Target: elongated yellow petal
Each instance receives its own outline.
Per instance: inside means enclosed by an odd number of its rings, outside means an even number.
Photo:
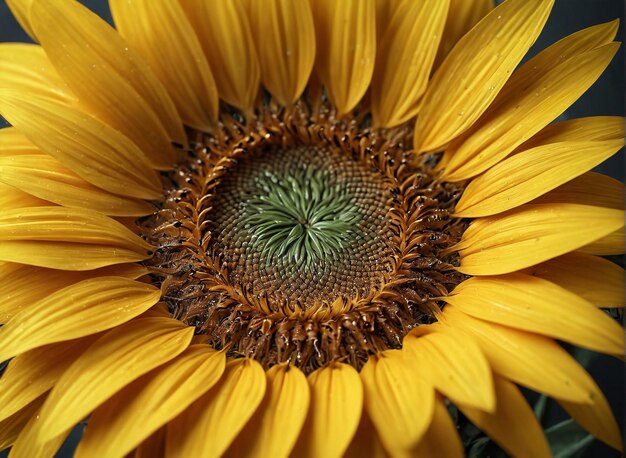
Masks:
[[[317,370],[310,375],[308,379],[311,390],[311,402],[308,416],[293,454],[298,457],[309,458],[324,456],[330,458],[340,458],[347,448],[358,427],[363,405],[363,388],[359,375],[353,367],[342,363],[333,363],[328,366]]]
[[[158,177],[137,147],[124,136],[89,115],[59,102],[3,90],[0,94],[0,113],[25,134],[38,148],[54,157],[61,163],[89,182],[101,188],[120,195],[149,199],[159,198],[160,192],[160,185]]]
[[[625,240],[624,227],[607,235],[579,249],[581,252],[586,253],[603,256],[612,255],[619,255],[625,253]]]
[[[618,210],[575,204],[526,204],[503,214],[475,220],[464,233],[461,242],[452,248],[461,254],[461,264],[458,270],[469,275],[493,275],[507,273],[519,270],[580,248],[617,230],[624,225],[623,212]]]
[[[373,458],[388,458],[388,455],[383,446],[375,427],[367,414],[364,412],[362,416],[356,432],[343,458],[361,458],[366,456]]]
[[[617,322],[585,300],[563,288],[543,279],[519,273],[514,273],[495,277],[475,277],[467,279],[456,287],[444,300],[470,315],[484,320],[545,335],[600,352],[618,355],[623,354],[624,344],[624,331]]]
[[[40,415],[41,409],[32,415],[25,427],[21,430],[20,434],[11,449],[11,458],[16,457],[27,457],[52,458],[56,456],[59,449],[69,434],[69,430],[62,433],[49,440],[41,441],[38,437],[42,422]]]
[[[43,154],[23,155],[11,157],[0,157],[0,180],[37,197],[68,207],[85,208],[94,210],[108,215],[119,216],[140,216],[152,213],[153,208],[145,202],[135,199],[121,197],[110,193],[96,187],[84,180],[50,156]]]
[[[514,384],[496,375],[494,379],[497,398],[497,410],[492,414],[476,409],[461,406],[460,410],[479,428],[486,433],[507,452],[512,456],[529,457],[552,457],[551,451],[541,426],[524,397]]]
[[[172,98],[184,123],[197,129],[206,131],[211,121],[217,119],[218,103],[218,94],[211,70],[196,35],[191,32],[192,28],[179,3],[174,0],[165,0],[156,2],[145,0],[112,0],[109,4],[116,27],[132,48],[147,62],[168,91]]]
[[[183,411],[217,382],[223,373],[225,365],[225,354],[212,350],[209,345],[191,345],[173,361],[140,378],[117,394],[94,412],[90,419],[88,428],[76,451],[76,457],[113,456],[125,456],[145,439]]]
[[[12,445],[16,440],[21,432],[33,416],[37,413],[44,401],[45,397],[41,397],[34,401],[9,417],[0,421],[0,451],[1,451]]]
[[[0,379],[0,421],[4,420],[30,404],[43,394],[53,387],[57,380],[63,373],[88,347],[95,339],[95,335],[79,339],[48,345],[28,351],[13,358]]]
[[[266,378],[262,366],[254,360],[238,359],[227,363],[224,375],[214,387],[168,425],[166,456],[213,457],[220,457],[252,416],[263,399],[266,388]]]
[[[418,338],[413,335],[408,335],[404,338],[402,351],[407,353],[406,360],[418,374],[457,405],[466,405],[488,411],[493,412],[495,408],[495,395],[493,389],[491,370],[485,356],[479,346],[474,341],[468,341],[463,334],[448,334],[438,333]]]
[[[390,127],[401,124],[417,114],[421,97],[426,89],[439,42],[448,11],[449,0],[430,0],[423,2],[404,2],[396,11],[378,48],[376,62],[372,84],[372,108],[373,122],[375,126]]]
[[[443,399],[437,397],[435,402],[433,419],[428,430],[418,445],[412,451],[410,456],[418,458],[428,458],[438,456],[449,458],[462,458],[464,455],[463,447],[455,424],[451,418],[448,409]]]
[[[0,260],[66,270],[87,270],[114,264],[137,261],[147,258],[152,247],[120,223],[110,218],[90,210],[51,206],[49,207],[34,207],[5,211],[0,214]]]
[[[455,209],[455,217],[473,217],[488,216],[503,212],[527,202],[573,179],[601,163],[619,150],[624,144],[623,140],[591,141],[569,141],[549,144],[521,152],[497,164],[469,184],[465,190]]]
[[[31,25],[30,20],[30,10],[33,0],[6,0],[7,4],[11,10],[11,11],[22,27],[33,40],[36,40],[36,37]]]
[[[155,166],[162,168],[171,168],[173,160],[171,141],[186,145],[186,138],[182,124],[175,107],[169,96],[149,67],[134,52],[115,30],[99,17],[77,2],[65,0],[35,0],[31,9],[32,24],[38,39],[55,68],[88,111],[127,136],[141,148]]]
[[[298,368],[286,365],[275,365],[266,372],[267,380],[267,387],[264,400],[260,405],[256,413],[232,446],[238,445],[238,456],[255,457],[288,457],[297,440],[307,415],[310,398],[310,390],[305,376]]]
[[[50,439],[71,427],[125,386],[142,375],[172,359],[184,351],[189,344],[193,335],[193,327],[188,327],[181,322],[170,318],[145,318],[135,320],[109,331],[99,339],[82,355],[72,365],[61,377],[49,395],[41,411],[42,422],[39,433],[40,440]],[[103,374],[106,374],[106,383],[103,383]]]
[[[588,172],[535,199],[532,203],[573,203],[618,209],[623,210],[625,206],[624,203],[624,184],[616,179],[594,172]]]
[[[624,126],[625,118],[617,116],[599,116],[593,117],[578,118],[556,123],[550,124],[544,128],[528,140],[519,146],[517,150],[522,151],[533,148],[537,146],[566,141],[593,141],[618,140],[624,138]]]
[[[593,44],[587,44],[589,51],[583,52],[586,48],[566,39],[571,45],[566,52],[560,42],[547,49],[519,69],[504,87],[490,108],[488,113],[473,126],[464,136],[449,147],[452,155],[445,167],[444,178],[450,181],[459,181],[479,174],[500,161],[524,141],[540,130],[559,115],[585,92],[603,72],[619,48],[619,44],[612,43],[593,49]],[[562,61],[560,55],[566,56]],[[584,31],[571,37],[576,37]]]
[[[396,350],[389,350],[370,357],[360,373],[363,383],[366,409],[376,428],[385,447],[392,455],[399,454],[406,454],[419,443],[429,426],[433,416],[435,399],[433,387],[421,378],[419,373],[412,370],[401,351]]]
[[[0,129],[0,157],[5,157],[21,155],[41,154],[41,152],[25,135],[14,127],[8,127]]]
[[[593,401],[591,405],[574,403],[565,401],[559,401],[559,403],[564,409],[580,426],[591,434],[612,447],[623,452],[623,444],[621,431],[607,400],[599,388],[595,384]]]
[[[10,186],[0,182],[0,207],[4,210],[20,209],[24,208],[33,207],[52,206],[53,204],[26,193],[12,186]]]
[[[315,59],[315,33],[310,3],[306,1],[294,0],[273,0],[266,2],[249,1],[249,15],[251,28],[255,42],[262,44],[257,48],[261,71],[262,82],[269,91],[281,104],[286,105],[296,101],[298,97],[302,94],[312,70]]]
[[[437,68],[448,54],[462,37],[467,33],[483,18],[494,8],[494,0],[450,0],[450,5],[443,34],[435,62],[435,68]]]
[[[393,16],[398,8],[405,0],[376,0],[376,37],[382,38],[390,24]]]
[[[66,103],[75,103],[77,100],[67,85],[60,77],[45,55],[43,48],[34,44],[11,43],[2,43],[0,47],[0,87],[30,92],[42,97],[48,97]]]
[[[435,74],[425,94],[419,118],[416,124],[414,146],[416,151],[430,151],[441,147],[470,127],[488,107],[505,83],[514,69],[540,33],[553,4],[552,0],[510,0],[503,3],[492,11],[457,43]]]
[[[0,359],[4,360],[28,350],[52,343],[78,338],[106,330],[126,322],[143,312],[158,301],[160,294],[159,290],[150,285],[119,277],[100,277],[83,281],[62,289],[21,310],[6,324],[0,328]]]
[[[577,252],[573,252],[528,268],[524,272],[531,275],[550,281],[572,292],[599,307],[609,308],[624,307],[624,270],[616,264],[608,260],[592,255]]]
[[[62,288],[86,279],[107,276],[117,276],[132,279],[136,279],[146,274],[148,269],[137,264],[124,264],[86,271],[77,272],[43,268],[21,264],[5,263],[0,266],[0,323],[5,323],[22,309],[28,308],[41,299]]]
[[[196,33],[213,73],[220,98],[232,105],[245,111],[251,111],[259,89],[260,79],[260,67],[250,26],[243,4],[240,0],[220,0],[209,2],[202,0],[181,0],[181,4]]]
[[[366,92],[372,77],[376,52],[376,6],[374,0],[346,0],[339,2],[331,0],[316,0],[312,2],[317,44],[316,67],[330,99],[337,108],[339,114],[345,114],[354,108]]]
[[[474,338],[481,347],[495,373],[540,393],[544,393],[555,398],[580,403],[591,404],[593,400],[593,381],[587,372],[562,348],[551,339],[542,336],[484,321],[474,318],[462,312],[455,307],[448,305],[444,309],[441,319],[444,325],[439,328],[446,332],[468,332],[468,338]]]

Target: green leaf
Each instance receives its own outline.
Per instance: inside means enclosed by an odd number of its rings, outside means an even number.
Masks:
[[[534,412],[537,418],[541,424],[544,428],[547,426],[547,422],[549,409],[549,404],[550,400],[545,394],[541,394],[537,400],[534,405]]]
[[[584,431],[575,423],[573,419],[568,419],[549,428],[545,431],[550,447],[555,458],[580,458],[594,440],[593,436]]]
[[[577,347],[572,347],[571,352],[572,355],[583,367],[588,368],[591,363],[598,355],[598,353],[583,348]]]

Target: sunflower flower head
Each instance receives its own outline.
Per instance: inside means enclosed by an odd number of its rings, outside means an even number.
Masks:
[[[19,22],[37,44],[0,44],[0,113],[13,126],[0,130],[0,362],[9,361],[0,379],[0,449],[11,447],[9,456],[53,456],[77,423],[87,424],[75,456],[280,456],[317,457],[366,456],[463,456],[465,451],[456,423],[471,421],[511,456],[552,456],[546,436],[519,386],[554,398],[582,429],[621,451],[620,432],[608,402],[594,381],[557,341],[616,356],[623,354],[623,328],[605,309],[624,307],[623,270],[602,256],[623,253],[623,184],[590,170],[620,150],[625,142],[622,117],[594,117],[552,122],[593,84],[617,52],[617,21],[591,27],[566,37],[520,65],[552,10],[553,0],[507,0],[495,8],[488,0],[424,0],[420,1],[330,0],[109,0],[115,29],[74,0],[6,0]]]

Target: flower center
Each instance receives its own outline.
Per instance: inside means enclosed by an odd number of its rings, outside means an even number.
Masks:
[[[285,313],[313,308],[328,308],[339,296],[352,297],[366,295],[384,281],[384,274],[390,270],[392,236],[386,215],[390,208],[391,196],[385,188],[380,175],[341,153],[337,148],[324,148],[308,145],[294,148],[271,148],[242,159],[224,177],[216,188],[211,211],[207,213],[208,228],[214,236],[210,249],[213,257],[220,257],[229,270],[230,280],[244,286],[252,294],[263,294],[274,304],[284,304]]]
[[[267,367],[288,361],[308,373],[332,361],[344,361],[360,369],[370,355],[391,348],[400,348],[404,335],[416,326],[434,321],[434,312],[443,305],[437,300],[464,279],[454,268],[459,259],[447,250],[459,240],[466,223],[449,217],[463,188],[437,180],[430,157],[416,161],[402,145],[410,144],[411,126],[375,132],[356,121],[337,121],[330,110],[313,115],[302,103],[278,113],[267,111],[246,126],[229,116],[212,135],[191,134],[191,142],[196,146],[168,178],[168,190],[155,215],[137,221],[146,238],[158,248],[148,264],[154,283],[162,287],[163,299],[176,318],[194,326],[215,348],[228,350],[230,357],[253,357]]]

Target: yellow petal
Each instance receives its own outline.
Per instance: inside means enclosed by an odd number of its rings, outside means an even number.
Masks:
[[[540,146],[517,154],[497,164],[469,184],[455,208],[455,217],[473,217],[488,216],[500,213],[530,201],[590,170],[617,152],[624,144],[623,140],[610,140],[606,141],[567,141]]]
[[[33,93],[42,97],[48,97],[66,103],[75,103],[77,100],[67,85],[58,74],[47,58],[42,47],[33,44],[13,43],[2,43],[0,47],[0,87]]]
[[[609,308],[624,307],[624,270],[616,264],[608,260],[592,255],[577,252],[573,252],[528,268],[525,273],[550,281],[572,292],[599,307]]]
[[[553,457],[541,426],[524,397],[514,384],[496,375],[494,379],[497,398],[497,410],[492,414],[476,409],[460,406],[460,410],[468,417],[473,424],[483,431],[512,456],[527,457]]]
[[[588,172],[535,199],[532,203],[578,203],[584,205],[589,205],[624,210],[624,184],[618,180],[602,174],[594,172]]]
[[[193,335],[193,327],[188,327],[181,322],[170,318],[145,318],[135,320],[109,331],[88,348],[61,377],[47,398],[40,415],[42,420],[39,433],[39,440],[48,440],[69,429],[114,394],[140,376],[165,363],[180,354],[189,344]]]
[[[406,454],[419,443],[429,426],[433,416],[435,399],[433,386],[420,378],[420,374],[412,369],[402,352],[395,350],[389,350],[370,357],[360,373],[363,383],[366,409],[375,426],[386,449],[392,455],[401,455]]]
[[[0,421],[0,451],[2,451],[13,444],[16,440],[21,432],[32,417],[37,413],[46,398],[42,396],[9,417]]]
[[[31,25],[30,20],[30,10],[33,0],[5,0],[10,9],[13,14],[23,29],[32,39],[36,41],[36,37]]]
[[[0,213],[0,260],[65,270],[88,270],[109,265],[142,260],[148,257],[152,247],[147,243],[120,223],[110,218],[90,210],[50,206],[10,210]]]
[[[2,91],[0,95],[1,108],[0,113],[10,122],[25,134],[38,148],[54,157],[87,181],[101,188],[120,195],[149,199],[159,198],[160,192],[159,178],[151,168],[147,160],[135,145],[118,132],[85,113],[58,102],[16,92]]]
[[[584,30],[568,37],[545,50],[516,71],[489,108],[488,112],[479,120],[459,139],[452,143],[448,149],[452,155],[445,166],[444,177],[450,181],[459,181],[479,174],[503,159],[520,144],[532,136],[560,114],[584,93],[602,73],[620,46],[616,43],[604,44],[610,42],[616,31],[617,24],[613,22]]]
[[[310,392],[306,377],[297,367],[285,365],[275,365],[266,372],[267,380],[267,387],[264,399],[254,416],[244,429],[233,445],[238,445],[239,456],[254,457],[288,457],[297,440],[305,420],[309,408]]]
[[[399,7],[406,0],[376,0],[376,36],[380,38],[384,36],[384,34],[389,26],[393,16]]]
[[[33,3],[31,14],[33,28],[49,59],[87,111],[126,135],[148,155],[155,166],[162,168],[171,168],[173,159],[171,141],[185,145],[186,139],[183,127],[173,102],[152,71],[134,52],[112,27],[79,3],[66,0],[38,0]]]
[[[609,404],[607,400],[596,384],[595,384],[593,400],[591,405],[572,403],[574,402],[560,401],[558,402],[568,414],[584,429],[591,434],[612,447],[620,451],[623,451],[622,433]]]
[[[20,209],[30,207],[52,206],[53,204],[44,200],[37,198],[18,189],[0,182],[0,207],[4,210]]]
[[[596,240],[580,249],[581,252],[591,254],[604,256],[611,255],[619,255],[625,253],[625,239],[624,228],[622,228],[613,232],[606,236]]]
[[[444,325],[439,328],[445,332],[468,332],[468,338],[474,338],[481,347],[495,373],[540,393],[544,393],[555,398],[575,402],[589,404],[593,403],[593,381],[589,375],[567,352],[551,339],[542,336],[480,320],[463,313],[455,307],[448,305],[444,309],[441,319]]]
[[[112,0],[109,4],[116,27],[132,48],[147,62],[168,91],[174,102],[184,123],[199,130],[207,131],[211,120],[217,119],[218,105],[218,94],[211,70],[195,33],[191,32],[191,25],[178,2],[169,0],[154,2],[146,0]]]
[[[456,287],[444,300],[448,303],[454,305],[467,314],[488,321],[548,336],[596,351],[617,355],[623,354],[624,344],[624,332],[621,326],[610,317],[587,301],[561,287],[543,279],[519,273],[513,273],[496,277],[475,277],[467,279]]]
[[[316,67],[330,99],[340,114],[345,114],[354,108],[366,92],[373,74],[376,50],[376,6],[374,0],[345,0],[338,2],[331,0],[312,0],[317,46]]]
[[[500,215],[477,219],[468,227],[459,243],[452,250],[458,250],[461,256],[461,264],[458,270],[469,275],[493,275],[507,273],[522,269],[577,249],[614,232],[624,225],[623,212],[618,210],[575,204],[526,204]]]
[[[6,324],[0,328],[0,360],[4,360],[34,348],[53,343],[82,337],[109,329],[124,323],[143,312],[158,301],[161,292],[153,286],[120,277],[100,277],[83,281],[62,289],[21,310]]]
[[[117,394],[94,412],[91,417],[86,431],[76,450],[76,457],[115,456],[125,456],[145,439],[179,414],[214,385],[222,375],[225,365],[225,355],[212,349],[207,345],[191,345],[173,361],[140,378]]]
[[[79,272],[57,270],[19,264],[5,263],[0,266],[0,277],[3,281],[0,285],[0,323],[5,323],[22,309],[28,308],[39,300],[60,289],[83,280],[90,278],[109,276],[118,276],[132,279],[136,279],[146,274],[148,269],[137,264],[122,264],[99,269]]]
[[[590,141],[619,140],[624,138],[624,126],[625,118],[618,116],[598,116],[573,119],[548,125],[528,140],[519,146],[517,150],[521,151],[543,145],[565,141]]]
[[[227,363],[223,377],[214,387],[168,425],[166,451],[167,456],[216,458],[221,456],[252,416],[263,399],[266,387],[266,378],[262,367],[258,362],[248,359],[237,359]]]
[[[429,458],[438,456],[449,458],[460,458],[464,457],[463,445],[459,437],[456,426],[449,414],[448,408],[443,400],[438,397],[435,402],[434,413],[432,421],[428,430],[418,445],[412,452],[412,457]]]
[[[251,111],[259,89],[260,79],[260,68],[253,37],[248,19],[242,2],[238,0],[220,0],[209,2],[202,0],[182,0],[181,4],[198,37],[214,76],[220,98],[232,105],[245,111]]]
[[[4,420],[25,407],[52,388],[58,379],[63,373],[85,350],[95,339],[95,335],[79,339],[48,345],[28,351],[13,358],[0,379],[0,421]]]
[[[450,0],[450,6],[443,34],[435,62],[435,68],[437,68],[448,54],[462,37],[467,33],[484,17],[494,8],[494,0]]]
[[[364,412],[362,416],[356,432],[343,458],[360,458],[364,457],[373,458],[387,458],[388,456],[382,444],[377,432],[368,415]]]
[[[363,389],[359,375],[352,366],[341,363],[331,363],[330,365],[315,371],[308,378],[311,391],[311,401],[308,416],[293,454],[298,457],[309,458],[319,457],[336,458],[343,456],[359,424],[363,403]]]
[[[401,124],[417,114],[421,97],[426,89],[439,42],[448,10],[449,0],[432,0],[424,2],[404,2],[396,11],[377,51],[377,57],[372,84],[372,106],[373,124],[377,126],[390,127]]]
[[[437,333],[418,338],[413,335],[407,335],[403,341],[403,350],[406,354],[407,363],[412,365],[414,371],[430,383],[438,391],[442,393],[457,405],[464,405],[492,412],[495,408],[495,398],[493,387],[491,370],[485,356],[479,346],[473,341],[468,341],[463,334],[449,334]]]
[[[42,154],[41,152],[24,134],[13,127],[8,127],[0,129],[0,156],[3,157],[22,155]]]
[[[56,159],[44,154],[24,155],[9,157],[0,157],[0,180],[37,197],[68,207],[85,208],[94,210],[104,214],[116,216],[142,216],[153,212],[153,207],[145,202],[135,199],[121,197],[110,193],[98,188],[81,178],[69,169],[60,164]]]
[[[57,456],[57,452],[68,436],[70,431],[65,431],[51,439],[43,441],[38,439],[38,435],[42,424],[42,420],[40,416],[41,409],[32,416],[27,424],[22,430],[16,441],[13,445],[11,451],[11,458],[16,457],[25,457],[52,458]]]
[[[553,4],[553,0],[509,0],[498,6],[460,40],[436,72],[425,94],[419,118],[415,128],[414,146],[416,151],[430,151],[441,147],[470,127],[489,106],[539,34],[547,18]]]
[[[258,54],[261,70],[262,83],[281,104],[285,105],[295,102],[302,93],[310,76],[315,58],[315,34],[310,3],[306,1],[296,0],[275,0],[266,2],[249,1],[249,15],[251,28],[255,42],[261,44],[258,48]]]

